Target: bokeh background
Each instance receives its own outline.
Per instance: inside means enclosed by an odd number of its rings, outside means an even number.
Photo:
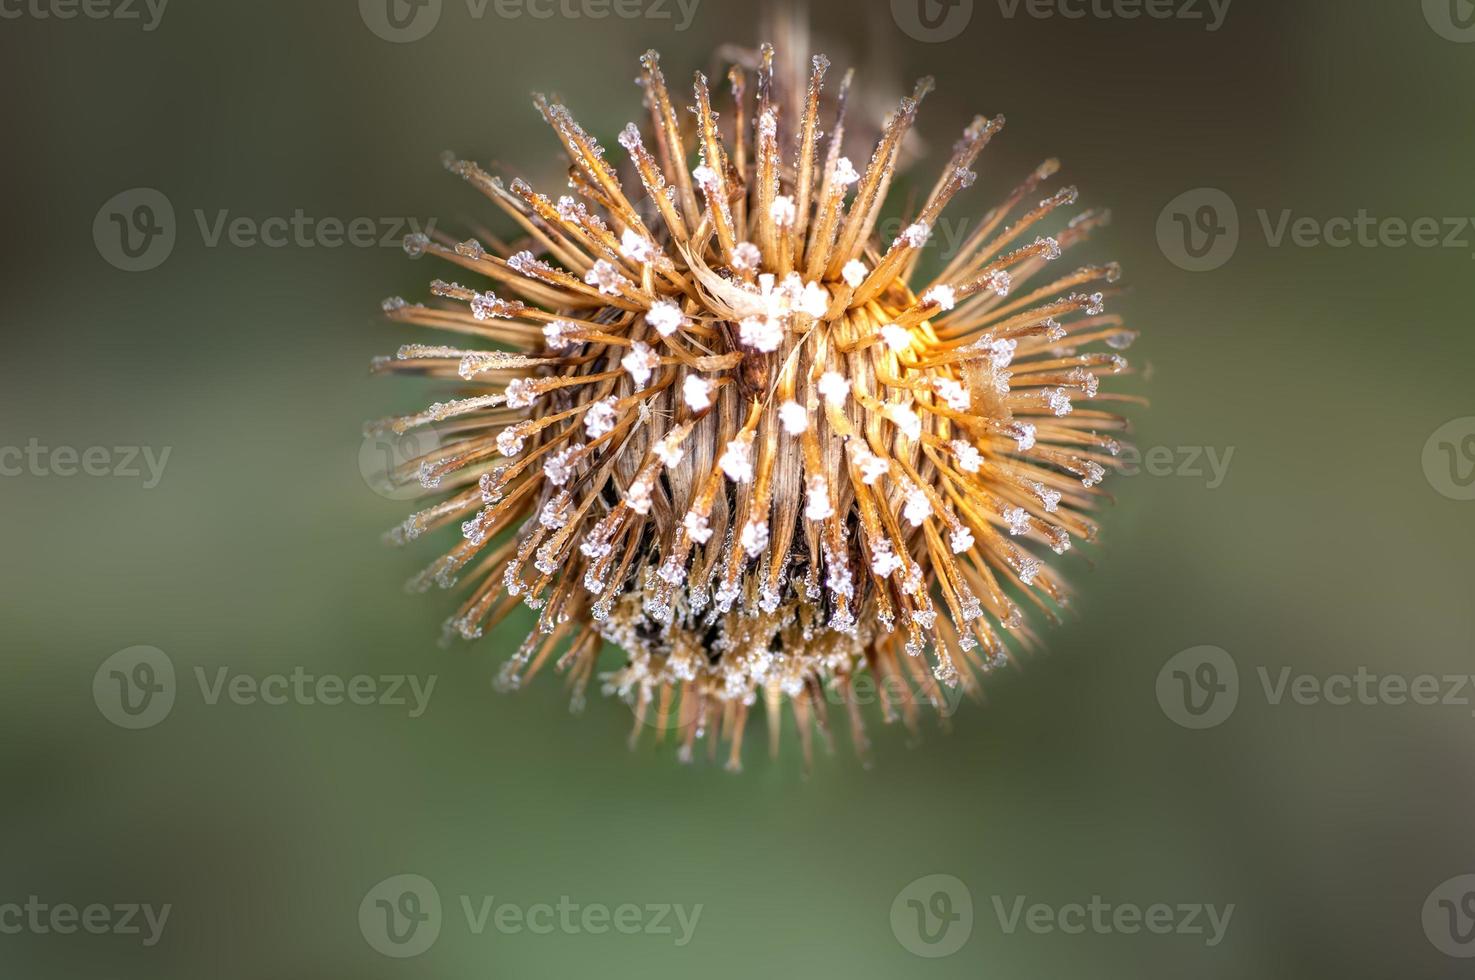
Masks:
[[[919,741],[873,723],[874,767],[859,766],[844,734],[806,777],[792,737],[775,761],[752,739],[741,776],[651,745],[627,751],[628,707],[595,697],[578,717],[551,676],[516,696],[495,696],[489,679],[528,626],[525,618],[468,647],[435,645],[451,597],[399,591],[441,541],[395,552],[377,539],[409,506],[372,491],[360,471],[361,422],[430,401],[428,388],[368,377],[369,357],[418,339],[377,316],[382,296],[421,297],[437,270],[390,247],[210,246],[196,216],[430,219],[459,232],[496,215],[436,162],[445,147],[557,187],[557,147],[530,106],[530,91],[556,91],[605,143],[639,111],[636,56],[658,46],[671,77],[716,66],[714,48],[760,41],[759,12],[749,2],[702,0],[663,19],[497,13],[446,0],[434,31],[410,44],[384,40],[354,2],[170,2],[157,20],[145,5],[96,8],[142,19],[39,16],[70,8],[29,0],[0,19],[7,175],[0,445],[169,447],[163,478],[15,475],[0,479],[4,664],[0,682],[0,902],[170,904],[159,943],[128,935],[0,934],[0,974],[19,977],[739,977],[1456,977],[1470,964],[1439,951],[1423,912],[1440,884],[1475,870],[1472,705],[1273,705],[1257,673],[1417,675],[1475,672],[1470,562],[1475,510],[1452,479],[1475,464],[1457,423],[1451,472],[1425,444],[1443,424],[1472,415],[1475,227],[1449,247],[1274,245],[1258,216],[1469,219],[1473,214],[1475,43],[1462,43],[1466,1],[1233,0],[1216,31],[1205,20],[1046,15],[993,0],[961,0],[930,40],[906,2],[813,2],[809,22],[836,67],[858,66],[871,119],[922,73],[938,78],[918,123],[923,184],[973,112],[1009,115],[957,217],[978,212],[1047,154],[1117,220],[1094,248],[1123,262],[1132,290],[1113,304],[1139,329],[1137,445],[1234,452],[1224,480],[1182,472],[1115,479],[1103,545],[1072,557],[1077,615],[1047,635],[1048,648]],[[459,896],[507,903],[702,905],[690,943],[667,936],[470,932]],[[1007,932],[994,906],[1028,903],[1234,904],[1226,936]],[[207,703],[195,677],[227,675],[436,675],[429,707]],[[411,960],[381,956],[360,929],[359,904],[383,879],[405,873],[433,881],[445,906],[439,939]],[[132,731],[109,722],[93,697],[93,679],[108,656],[139,644],[165,651],[179,677],[173,710],[157,725]],[[1205,731],[1176,725],[1156,692],[1167,659],[1203,644],[1228,652],[1241,680],[1234,714]],[[176,212],[174,249],[150,272],[119,270],[92,233],[104,202],[132,188],[158,189]],[[1216,269],[1191,273],[1158,225],[1168,203],[1199,187],[1221,190],[1238,213],[1239,247]],[[961,881],[974,906],[960,950],[936,959],[892,906],[933,873]]]

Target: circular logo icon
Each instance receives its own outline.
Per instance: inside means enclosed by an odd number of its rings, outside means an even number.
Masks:
[[[442,10],[442,0],[359,0],[359,8],[362,20],[375,35],[386,41],[397,43],[407,43],[423,39],[437,26]]]
[[[441,929],[442,915],[440,896],[433,883],[417,874],[400,874],[384,879],[367,892],[359,908],[359,924],[362,935],[371,947],[383,955],[396,958],[406,958],[421,955],[435,943]]]
[[[1162,210],[1157,223],[1157,237],[1160,249],[1167,259],[1182,270],[1193,272],[1206,272],[1220,268],[1232,258],[1239,244],[1240,230],[1237,208],[1231,198],[1223,191],[1215,188],[1200,188],[1183,193],[1174,199]]]
[[[93,698],[100,712],[108,721],[125,729],[147,729],[162,722],[172,710],[176,693],[175,671],[171,660],[162,650],[149,646],[134,646],[116,652],[103,661],[93,678]]]
[[[925,958],[938,958],[951,955],[961,949],[971,935],[973,924],[973,906],[971,894],[966,884],[956,877],[946,874],[933,874],[916,879],[901,890],[892,903],[890,917],[893,934],[901,945],[914,955]]]
[[[176,238],[175,212],[170,201],[161,191],[150,188],[134,188],[117,194],[101,206],[94,219],[93,232],[95,246],[103,259],[119,270],[127,272],[142,272],[151,270],[162,264],[172,252]]]
[[[926,43],[941,43],[957,37],[965,30],[972,18],[974,4],[973,0],[891,0],[891,11],[895,23],[904,33],[916,40]]]
[[[1156,685],[1157,698],[1165,715],[1176,724],[1189,729],[1206,729],[1216,727],[1228,719],[1236,707],[1239,695],[1239,676],[1236,663],[1229,653],[1221,648],[1212,646],[1199,646],[1182,651],[1170,658],[1159,672]]]
[[[1423,0],[1424,15],[1431,28],[1444,39],[1459,43],[1475,43],[1475,0]]]
[[[1457,958],[1475,958],[1475,874],[1465,874],[1448,880],[1433,890],[1424,903],[1422,918],[1425,933],[1432,944],[1447,956]]]
[[[392,500],[408,500],[420,497],[426,489],[421,483],[419,470],[422,459],[441,447],[440,438],[434,427],[427,425],[401,433],[375,431],[366,433],[359,449],[358,458],[359,469],[365,483],[374,493]]]
[[[1475,500],[1475,417],[1464,417],[1445,423],[1430,436],[1423,449],[1422,462],[1426,479],[1437,492],[1450,499],[1460,501]]]

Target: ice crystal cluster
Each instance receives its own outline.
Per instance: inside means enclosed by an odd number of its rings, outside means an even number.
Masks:
[[[626,124],[611,153],[557,101],[534,101],[570,161],[566,192],[555,197],[448,155],[446,162],[519,228],[513,243],[410,237],[406,250],[459,265],[464,282],[435,280],[429,304],[385,301],[391,319],[460,335],[465,346],[408,345],[376,367],[453,381],[457,396],[376,426],[399,434],[430,425],[438,444],[410,465],[426,490],[444,495],[390,534],[400,544],[447,524],[459,525],[462,539],[411,583],[465,590],[446,631],[473,640],[522,603],[538,612],[535,631],[500,667],[499,686],[513,689],[547,666],[566,674],[579,704],[607,643],[621,650],[618,669],[598,675],[606,692],[625,698],[643,724],[674,731],[685,756],[698,738],[728,741],[728,766],[739,766],[744,724],[760,696],[772,732],[787,704],[805,746],[842,714],[862,747],[861,682],[885,715],[914,725],[921,707],[943,705],[1033,642],[1021,604],[1052,618],[1067,598],[1064,584],[1042,560],[1096,534],[1086,514],[1114,460],[1124,419],[1103,408],[1099,380],[1127,369],[1120,352],[1135,336],[1102,307],[1119,273],[1114,264],[1055,271],[1062,254],[1107,220],[1103,212],[1073,212],[1077,191],[1049,187],[1059,164],[1047,160],[974,225],[955,255],[928,255],[931,231],[952,199],[974,183],[976,159],[1003,127],[1003,118],[973,118],[934,184],[920,184],[894,237],[881,235],[883,209],[929,78],[884,119],[868,157],[853,157],[846,131],[850,72],[834,85],[826,57],[815,56],[787,87],[766,44],[716,92],[700,72],[683,94],[670,87],[654,51],[640,59],[645,125]]]

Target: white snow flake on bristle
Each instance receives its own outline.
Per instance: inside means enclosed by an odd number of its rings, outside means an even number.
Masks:
[[[850,186],[860,179],[860,175],[854,168],[848,157],[839,157],[836,162],[833,172],[833,179],[842,188]]]
[[[496,444],[499,451],[503,456],[509,457],[516,456],[523,448],[524,440],[517,426],[509,426],[501,431],[496,438]]]
[[[564,320],[554,320],[544,326],[543,331],[547,343],[550,348],[556,350],[566,349],[570,342],[570,333],[577,330],[576,325]]]
[[[975,538],[969,529],[960,524],[953,528],[950,534],[950,546],[953,554],[961,554],[971,549],[975,543]]]
[[[1039,560],[1031,556],[1024,556],[1018,559],[1018,566],[1016,570],[1021,582],[1026,585],[1031,585],[1041,569]]]
[[[904,567],[904,562],[893,551],[889,540],[884,538],[875,538],[870,541],[871,559],[871,567],[874,574],[884,579]]]
[[[1066,416],[1072,411],[1072,404],[1068,393],[1058,388],[1047,388],[1043,390],[1043,395],[1051,411],[1057,416]]]
[[[972,445],[962,440],[953,440],[950,445],[959,466],[964,472],[977,473],[981,469],[982,457],[978,450]]]
[[[738,438],[728,442],[724,452],[719,460],[719,466],[727,477],[737,483],[746,483],[751,481],[753,476],[751,453],[751,439]]]
[[[692,541],[698,544],[705,544],[711,537],[713,532],[708,525],[708,517],[695,511],[689,511],[683,521],[683,525]]]
[[[577,445],[568,447],[546,460],[543,467],[545,475],[550,482],[557,486],[561,486],[572,477],[573,471],[570,461],[571,457],[583,447]]]
[[[797,212],[794,200],[788,196],[777,196],[770,206],[770,218],[778,228],[789,228],[794,224]]]
[[[921,302],[926,305],[936,304],[941,310],[953,310],[956,301],[955,290],[951,285],[940,284],[931,287],[922,295]]]
[[[858,288],[864,281],[868,274],[868,270],[864,262],[858,259],[852,259],[846,263],[842,269],[842,277],[847,284],[853,288]]]
[[[627,227],[623,231],[621,237],[621,254],[625,257],[640,263],[647,263],[652,259],[656,251],[654,244],[631,228]]]
[[[740,321],[740,339],[743,344],[764,353],[770,353],[778,349],[782,341],[784,331],[781,322],[776,319],[763,317],[751,316]]]
[[[1052,317],[1045,320],[1041,325],[1044,329],[1047,340],[1054,342],[1063,339],[1067,333],[1066,329],[1062,326]]]
[[[1091,488],[1101,482],[1105,475],[1105,468],[1095,461],[1088,460],[1084,462],[1085,475],[1082,478],[1082,483],[1085,488]]]
[[[582,209],[573,197],[569,195],[561,195],[556,202],[556,210],[560,217],[566,221],[574,222]]]
[[[885,324],[880,329],[880,335],[888,347],[894,352],[901,352],[906,350],[911,346],[912,338],[910,333],[906,329],[893,324]]]
[[[598,438],[613,430],[617,417],[616,407],[617,398],[612,395],[590,405],[584,416],[584,422],[588,436],[592,439]]]
[[[1013,422],[1006,426],[1006,430],[1016,441],[1016,448],[1018,452],[1027,452],[1035,446],[1037,429],[1033,423],[1021,422]]]
[[[768,547],[769,539],[769,532],[767,524],[756,519],[750,519],[744,526],[740,535],[740,545],[751,558],[756,558]]]
[[[785,432],[791,435],[800,435],[808,429],[808,413],[803,406],[793,401],[788,401],[780,406],[779,411],[780,420]]]
[[[832,516],[834,512],[830,498],[827,480],[822,474],[816,474],[808,477],[806,481],[807,504],[805,517],[812,521],[822,521]]]
[[[630,350],[621,360],[621,365],[631,376],[638,388],[643,388],[649,381],[655,368],[659,365],[659,358],[651,348],[642,342],[636,341]]]
[[[706,379],[698,375],[687,375],[683,382],[683,398],[687,406],[694,412],[700,412],[710,407],[711,403],[710,395],[711,385]]]
[[[684,454],[684,450],[679,443],[678,434],[673,432],[669,434],[656,445],[655,451],[664,466],[673,467],[679,464]]]
[[[703,164],[695,168],[692,172],[692,177],[701,188],[709,193],[718,190],[718,176],[715,170]]]
[[[621,146],[628,152],[633,152],[642,145],[642,141],[639,130],[635,123],[631,122],[620,132],[617,138]]]
[[[889,462],[871,452],[869,448],[863,440],[858,437],[852,437],[847,443],[847,447],[852,459],[861,472],[863,484],[868,486],[873,484],[889,471]]]
[[[1061,256],[1062,252],[1061,246],[1055,238],[1046,236],[1037,238],[1033,245],[1043,248],[1039,257],[1045,260],[1050,261],[1056,260]]]
[[[532,379],[515,379],[508,383],[506,391],[506,402],[509,408],[519,409],[531,407],[536,401],[538,396]]]
[[[926,244],[931,234],[930,226],[925,222],[918,221],[903,230],[897,242],[913,248],[921,248]]]
[[[416,232],[405,236],[402,243],[403,251],[411,258],[418,258],[424,255],[430,243],[430,239],[425,234]]]
[[[647,322],[656,329],[661,336],[670,336],[689,322],[675,302],[667,299],[661,299],[653,303],[646,315]]]
[[[1006,270],[995,270],[986,277],[985,286],[1001,298],[1008,296],[1012,288],[1012,276]]]
[[[1047,514],[1055,512],[1062,498],[1062,493],[1057,490],[1050,488],[1039,482],[1030,482],[1030,487],[1040,501]]]
[[[470,302],[470,307],[475,319],[481,321],[498,316],[501,304],[495,294],[490,292],[476,293]]]
[[[625,502],[633,512],[642,515],[648,515],[652,507],[652,482],[644,477],[632,483],[625,493]]]
[[[851,386],[842,374],[834,371],[829,371],[822,375],[817,384],[818,391],[828,405],[838,407],[843,406],[849,394]]]
[[[1098,292],[1087,296],[1081,296],[1073,297],[1082,303],[1084,312],[1090,316],[1096,316],[1101,314],[1104,310],[1104,297],[1103,293]]]
[[[1016,536],[1022,535],[1028,532],[1030,528],[1030,516],[1024,508],[1013,506],[1004,507],[1001,514],[1007,525],[1011,535]]]
[[[738,242],[733,251],[732,262],[732,267],[740,272],[746,272],[756,270],[760,264],[762,256],[758,247],[750,241]]]
[[[821,318],[829,308],[829,294],[817,281],[805,284],[797,299],[795,306],[799,312],[815,318]]]
[[[913,485],[907,493],[903,514],[908,523],[915,527],[920,525],[932,515],[933,511],[932,505],[926,494],[919,488]]]
[[[585,274],[584,280],[586,284],[596,286],[602,294],[617,295],[621,292],[622,288],[629,285],[629,281],[608,261],[601,259]]]
[[[381,304],[382,311],[386,313],[391,313],[406,308],[409,304],[402,296],[393,296],[385,299]]]
[[[902,432],[908,438],[915,441],[921,438],[922,424],[920,417],[909,405],[899,404],[891,404],[886,407],[886,415]]]
[[[934,380],[934,388],[952,410],[959,412],[966,412],[971,404],[971,396],[966,386],[956,380],[939,377]]]
[[[572,514],[572,503],[568,491],[564,491],[548,501],[541,510],[539,519],[542,526],[556,530],[566,526]]]

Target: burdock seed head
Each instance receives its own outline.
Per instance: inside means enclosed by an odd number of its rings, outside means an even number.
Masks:
[[[1085,516],[1116,453],[1124,419],[1100,408],[1099,377],[1123,372],[1130,332],[1103,310],[1103,286],[1119,276],[1114,264],[1051,274],[1061,254],[1107,220],[1101,212],[1061,216],[1076,203],[1075,189],[1044,190],[1059,165],[1045,162],[979,223],[935,280],[919,280],[918,264],[943,208],[974,181],[973,163],[1005,122],[975,117],[913,218],[888,242],[876,230],[903,143],[932,81],[925,78],[888,118],[867,162],[845,156],[847,73],[829,98],[827,58],[816,55],[791,87],[775,76],[773,49],[765,44],[747,68],[733,67],[721,121],[707,77],[695,75],[689,112],[680,111],[654,51],[640,59],[647,125],[620,130],[618,164],[558,101],[534,100],[570,160],[568,194],[554,199],[460,159],[446,162],[517,224],[522,240],[504,247],[412,236],[406,247],[461,267],[478,285],[433,282],[434,305],[387,301],[389,318],[462,335],[470,348],[410,345],[378,367],[460,381],[460,397],[381,424],[400,432],[433,423],[441,444],[416,462],[423,486],[451,496],[412,516],[391,535],[401,542],[448,523],[460,523],[463,539],[414,581],[467,590],[447,630],[473,640],[522,602],[540,613],[535,631],[501,668],[499,686],[513,689],[551,662],[568,676],[579,703],[605,642],[623,650],[623,665],[601,678],[642,717],[675,718],[687,756],[696,737],[727,738],[735,769],[747,714],[761,692],[775,732],[783,701],[791,704],[808,755],[811,730],[827,731],[828,702],[842,703],[862,747],[857,682],[879,687],[886,715],[915,724],[919,702],[940,706],[1032,642],[1019,601],[1050,616],[1067,598],[1062,582],[1040,560],[1096,533]]]

